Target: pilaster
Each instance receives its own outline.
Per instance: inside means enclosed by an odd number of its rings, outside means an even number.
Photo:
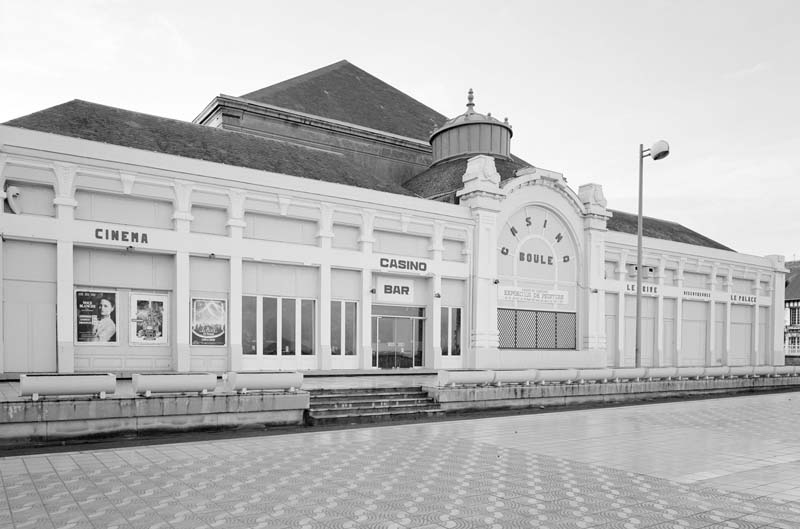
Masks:
[[[770,313],[771,315],[770,322],[772,330],[766,354],[767,363],[774,365],[785,365],[785,353],[782,347],[784,338],[783,335],[783,327],[779,322],[784,311],[785,301],[785,275],[787,271],[785,267],[784,256],[778,255],[769,255],[765,257],[770,260],[773,267],[773,271],[769,294],[771,299]]]
[[[372,329],[372,307],[373,295],[371,291],[373,282],[373,275],[370,269],[364,268],[362,272],[360,327],[360,344],[359,367],[364,370],[372,367],[373,344]],[[359,239],[360,249],[364,257],[364,262],[371,262],[374,240],[373,232],[375,212],[371,210],[363,210],[361,230]]]
[[[175,290],[174,294],[176,311],[176,342],[173,359],[174,370],[178,372],[190,372],[191,356],[191,318],[190,314],[191,308],[190,274],[189,253],[184,251],[178,251],[175,256]]]
[[[242,190],[229,190],[228,219],[226,225],[229,237],[238,243],[232,245],[233,250],[229,260],[229,348],[229,366],[232,371],[241,371],[243,363],[242,326],[243,317],[242,300],[243,285],[242,252],[243,236],[246,225],[244,218],[244,206],[246,195]]]
[[[75,307],[73,299],[74,279],[73,241],[58,240],[57,245],[57,264],[57,290],[56,294],[57,320],[57,369],[59,373],[74,373],[74,313]]]
[[[605,261],[605,237],[607,220],[610,216],[606,209],[607,203],[602,191],[602,186],[595,184],[587,184],[580,187],[578,194],[586,212],[583,217],[584,229],[584,262],[582,283],[586,286],[580,292],[583,299],[579,299],[578,315],[583,312],[585,321],[581,324],[582,343],[583,349],[599,351],[603,357],[606,349],[605,316],[604,267]]]
[[[331,265],[328,259],[334,235],[333,228],[333,207],[329,204],[321,204],[320,217],[317,236],[319,245],[322,250],[323,261],[319,268],[319,283],[320,289],[318,297],[319,301],[319,336],[318,369],[329,370],[332,364],[331,351]]]
[[[686,263],[684,259],[681,259],[676,272],[676,284],[678,288],[678,295],[676,299],[676,319],[675,323],[676,335],[676,341],[675,345],[676,349],[676,366],[683,366],[682,349],[682,314],[684,277],[685,267]]]

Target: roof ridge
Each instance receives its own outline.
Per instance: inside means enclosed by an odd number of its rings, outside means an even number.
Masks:
[[[297,84],[314,78],[331,71],[347,65],[351,66],[359,70],[364,71],[345,59],[333,63],[279,82],[247,93],[238,97],[248,99],[248,95],[259,94],[267,94],[272,92],[290,87]]]

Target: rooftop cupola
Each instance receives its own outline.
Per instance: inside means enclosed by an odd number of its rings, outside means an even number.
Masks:
[[[507,118],[502,122],[495,118],[489,112],[485,115],[475,112],[474,94],[471,88],[468,93],[467,112],[445,122],[443,126],[433,132],[430,138],[433,154],[433,163],[460,156],[482,154],[510,158],[510,139],[512,135],[512,130]]]

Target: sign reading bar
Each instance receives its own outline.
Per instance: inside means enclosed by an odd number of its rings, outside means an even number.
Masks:
[[[648,295],[657,296],[659,292],[658,291],[658,285],[652,284],[647,284],[643,283],[641,293],[644,295]],[[636,283],[626,283],[626,293],[636,294]]]
[[[568,292],[557,290],[544,290],[520,287],[499,287],[499,300],[504,301],[512,301],[536,303],[564,305],[568,304]]]
[[[749,295],[735,294],[731,294],[730,300],[732,303],[743,304],[755,305],[757,300],[756,296]]]
[[[376,299],[380,302],[394,302],[409,303],[413,301],[414,297],[414,281],[409,279],[403,279],[391,277],[378,277],[376,283]]]

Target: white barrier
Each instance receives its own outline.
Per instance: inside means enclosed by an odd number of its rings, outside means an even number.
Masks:
[[[536,382],[543,384],[550,383],[570,383],[578,380],[578,369],[556,369],[554,370],[538,370],[536,378]]]
[[[114,394],[116,387],[116,375],[110,374],[70,374],[36,375],[20,374],[19,396],[31,396],[33,401],[37,401],[40,395],[97,395],[103,400],[107,394]]]
[[[578,379],[580,383],[591,382],[600,382],[604,383],[613,378],[613,370],[606,368],[604,369],[584,369],[578,370]]]
[[[731,366],[730,369],[729,375],[733,377],[748,377],[753,375],[754,370],[753,366]]]
[[[456,370],[452,371],[439,371],[438,375],[440,386],[473,385],[487,385],[491,384],[494,378],[494,372],[489,370]]]
[[[797,366],[775,366],[775,376],[794,376],[798,374],[797,370]]]
[[[706,378],[724,378],[729,375],[730,370],[730,366],[712,366],[704,368],[703,375]]]
[[[615,368],[613,370],[614,378],[618,380],[638,380],[646,377],[646,368]]]
[[[202,394],[206,394],[209,390],[213,391],[216,386],[217,378],[215,374],[211,373],[180,373],[176,374],[132,374],[132,384],[135,395],[142,394],[148,398],[153,393],[172,393],[195,392]]]
[[[775,367],[766,365],[760,365],[754,367],[754,376],[765,377],[773,376],[775,372]]]
[[[505,384],[512,383],[528,385],[536,380],[537,374],[537,369],[525,369],[521,370],[494,371],[493,374],[492,384],[498,386]]]
[[[650,367],[646,369],[646,376],[649,380],[656,379],[665,379],[669,380],[678,376],[678,371],[676,367]]]
[[[693,378],[698,379],[704,375],[705,367],[678,367],[678,374],[679,378]]]
[[[245,393],[250,390],[283,390],[294,391],[302,386],[303,381],[303,377],[302,373],[292,372],[234,372],[227,372],[226,389],[233,392]]]

